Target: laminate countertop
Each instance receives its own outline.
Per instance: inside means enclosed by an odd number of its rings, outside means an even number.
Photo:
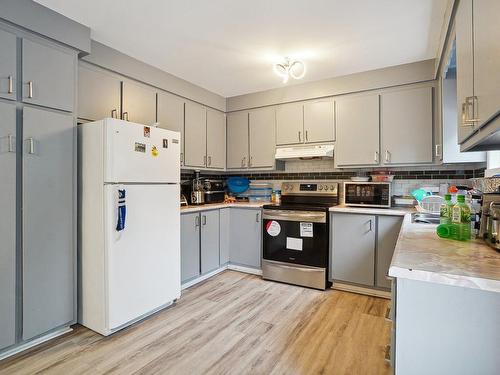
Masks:
[[[214,203],[199,205],[181,206],[181,214],[187,213],[198,212],[217,209],[230,208],[230,207],[241,208],[257,209],[262,208],[262,206],[270,202],[237,202],[235,203]]]
[[[436,233],[436,224],[411,223],[411,214],[405,216],[396,246],[389,271],[389,277],[403,278],[478,289],[495,292],[500,292],[500,253],[487,245],[481,240],[459,241],[439,238]]]
[[[464,242],[439,238],[436,233],[436,224],[411,223],[411,214],[417,210],[402,208],[384,209],[349,207],[340,205],[330,208],[330,212],[371,214],[378,215],[393,215],[404,216],[403,222],[396,245],[389,272],[389,276],[394,277],[478,289],[495,292],[500,292],[500,253],[487,245],[481,240],[473,240]]]

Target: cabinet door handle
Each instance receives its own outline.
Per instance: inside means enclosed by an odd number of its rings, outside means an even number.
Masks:
[[[299,130],[298,134],[299,142],[302,142],[301,137],[301,133]]]
[[[252,166],[253,156],[250,156],[249,163],[249,167],[251,167]]]
[[[480,119],[478,117],[478,110],[477,112],[478,106],[478,98],[476,95],[469,97],[471,98],[472,108],[472,116],[473,118],[469,120],[474,123],[479,123],[480,121]]]
[[[207,166],[207,159],[206,155],[204,156],[203,157],[203,165],[206,166]]]
[[[260,222],[260,213],[258,213],[260,212],[256,213],[256,221],[257,223]]]
[[[13,135],[9,134],[8,137],[8,152],[11,153],[15,152],[13,140],[16,138]]]
[[[199,227],[200,223],[200,219],[199,221],[200,218],[198,214],[196,217],[195,215],[195,228]]]
[[[307,143],[308,139],[308,132],[306,129],[305,134],[305,140]]]
[[[386,150],[385,157],[385,162],[390,162],[390,158],[391,154],[390,154],[389,150]]]
[[[436,157],[440,157],[442,156],[441,151],[441,144],[436,144],[435,147],[435,155]]]
[[[28,139],[29,146],[28,150],[28,154],[35,154],[35,150],[34,139],[35,138],[31,137],[29,138]]]
[[[115,109],[114,108],[111,112],[111,117],[113,118],[117,118],[117,110]]]
[[[123,120],[128,121],[129,121],[129,117],[128,112],[123,112]]]
[[[180,163],[182,164],[184,161],[184,155],[181,151],[180,156]]]
[[[375,151],[374,156],[374,160],[377,164],[379,161],[379,152],[377,151]]]
[[[246,157],[243,157],[242,162],[242,167],[245,167],[246,165]]]
[[[373,230],[372,223],[372,219],[371,219],[367,221],[365,225],[367,224],[368,228],[367,227],[367,232],[372,232]]]
[[[33,98],[33,81],[28,81],[28,98]]]
[[[206,221],[206,216],[204,215],[202,215],[202,224],[203,226],[206,225],[207,219]]]
[[[10,74],[8,77],[8,92],[6,93],[11,94],[13,93],[13,78]]]
[[[212,160],[211,156],[208,156],[208,166],[211,166],[212,162]]]

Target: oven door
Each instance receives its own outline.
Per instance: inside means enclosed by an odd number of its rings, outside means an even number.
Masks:
[[[328,258],[329,235],[328,226],[328,216],[327,212],[321,211],[307,211],[268,209],[263,211],[263,259],[319,267],[327,268]]]

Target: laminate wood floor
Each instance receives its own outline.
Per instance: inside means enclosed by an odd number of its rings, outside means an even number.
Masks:
[[[194,374],[390,374],[390,367],[384,360],[384,350],[389,341],[390,325],[384,317],[389,301],[382,299],[333,290],[323,292],[264,280],[259,277],[232,271],[224,272],[185,291],[176,305],[109,337],[103,337],[79,325],[73,332],[12,358],[0,362],[0,374]]]

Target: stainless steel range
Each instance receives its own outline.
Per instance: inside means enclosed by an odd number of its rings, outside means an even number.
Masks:
[[[332,284],[328,282],[329,254],[329,207],[333,206],[338,204],[338,183],[313,182],[283,182],[282,187],[282,197],[280,205],[264,205],[263,210],[263,253],[262,266],[264,279],[272,280],[324,290]]]

